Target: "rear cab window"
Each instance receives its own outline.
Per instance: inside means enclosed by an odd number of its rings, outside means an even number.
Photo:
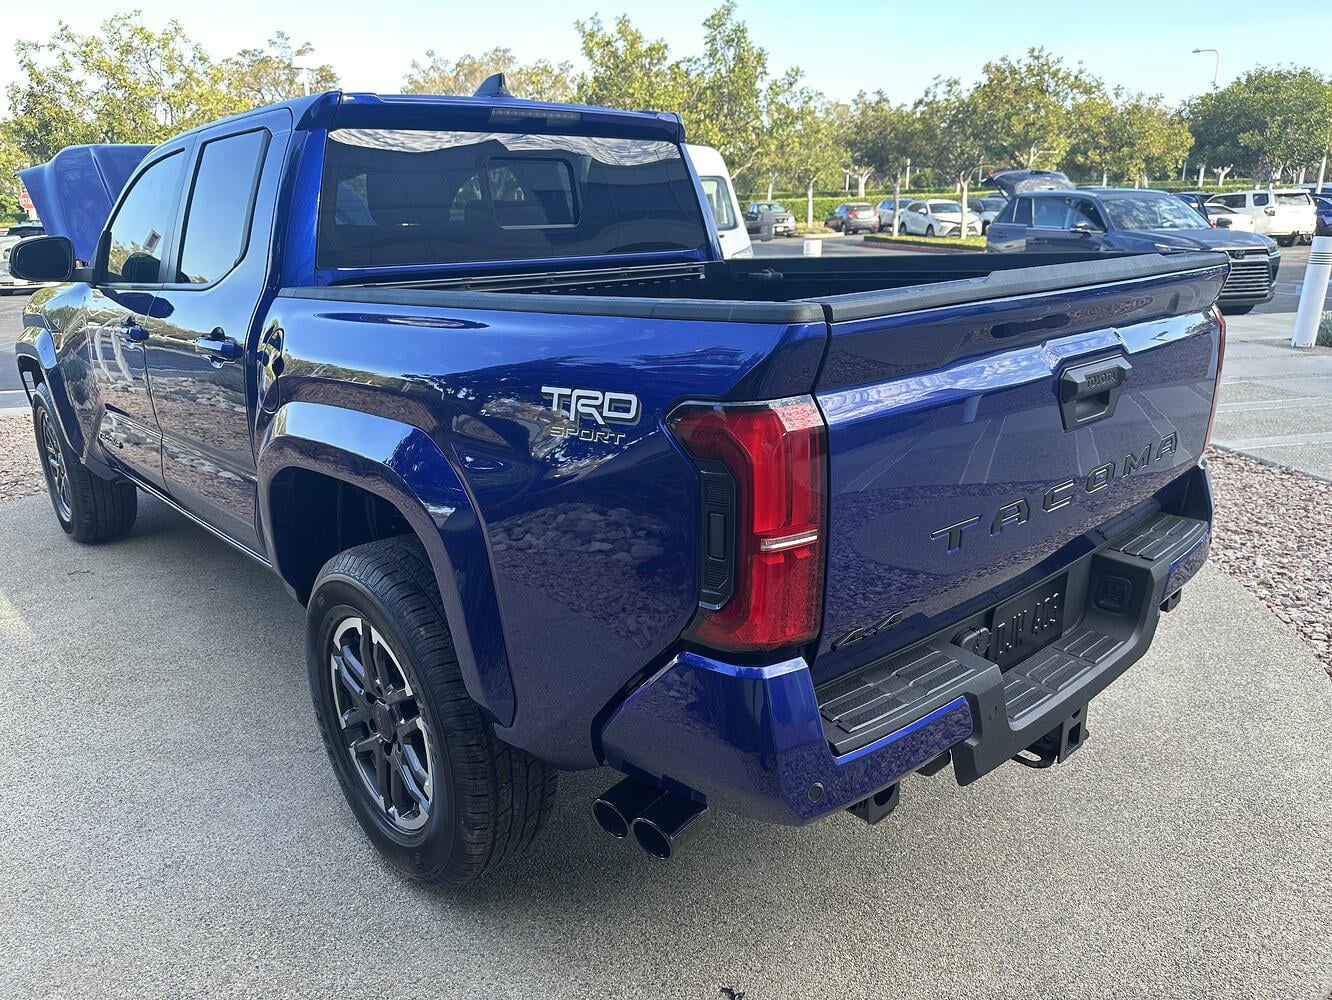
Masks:
[[[267,130],[259,129],[208,141],[202,147],[191,191],[183,228],[182,249],[175,282],[183,284],[211,284],[226,275],[244,256],[260,171],[270,135]]]
[[[463,131],[335,129],[328,134],[318,221],[317,265],[325,269],[511,261],[640,253],[707,250],[710,240],[695,189],[678,145],[656,140]],[[734,215],[728,194],[725,208],[733,223]]]
[[[1312,205],[1312,199],[1308,194],[1301,192],[1284,192],[1275,194],[1277,205],[1305,207]]]

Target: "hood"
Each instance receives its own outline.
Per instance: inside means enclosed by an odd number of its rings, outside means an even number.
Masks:
[[[116,199],[136,167],[153,147],[149,145],[121,144],[73,146],[62,149],[49,163],[19,171],[19,175],[29,194],[48,234],[66,236],[73,242],[76,256],[81,261],[91,261],[96,251],[96,246]]]
[[[1222,250],[1259,251],[1266,253],[1277,245],[1267,237],[1248,232],[1209,227],[1196,229],[1174,230],[1116,230],[1113,235],[1119,243],[1126,239],[1153,245],[1153,249],[1168,248],[1181,251],[1202,250]]]
[[[1005,171],[991,175],[985,179],[985,186],[1000,189],[1010,200],[1017,194],[1040,190],[1073,190],[1077,188],[1062,172],[1043,170],[1024,169]]]

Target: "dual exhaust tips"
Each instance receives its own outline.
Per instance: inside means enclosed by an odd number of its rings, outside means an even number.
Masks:
[[[660,789],[628,776],[609,789],[594,801],[592,807],[594,818],[602,829],[616,839],[626,839],[631,835],[640,848],[659,860],[669,860],[702,826],[708,808],[700,803]]]

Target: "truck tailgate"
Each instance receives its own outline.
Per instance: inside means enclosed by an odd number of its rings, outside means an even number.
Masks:
[[[1205,445],[1219,361],[1219,323],[1211,308],[1227,272],[1223,258],[1201,254],[1039,267],[910,290],[837,296],[823,301],[833,334],[815,392],[829,427],[829,537],[824,625],[814,669],[820,682],[1006,599],[1085,552],[1130,517],[1147,511],[1155,495],[1197,462]]]

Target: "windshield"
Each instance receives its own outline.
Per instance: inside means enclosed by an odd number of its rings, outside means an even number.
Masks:
[[[1102,198],[1102,203],[1110,219],[1113,228],[1125,230],[1177,230],[1210,228],[1209,223],[1192,207],[1178,198],[1163,194],[1135,194]]]
[[[1276,201],[1278,205],[1308,206],[1312,203],[1309,195],[1302,192],[1298,193],[1276,193]]]
[[[664,141],[491,132],[337,129],[328,134],[319,209],[317,260],[321,269],[525,260],[706,249],[710,242],[696,192],[678,145]]]
[[[961,204],[956,201],[934,201],[929,203],[930,211],[937,213],[961,213]]]

